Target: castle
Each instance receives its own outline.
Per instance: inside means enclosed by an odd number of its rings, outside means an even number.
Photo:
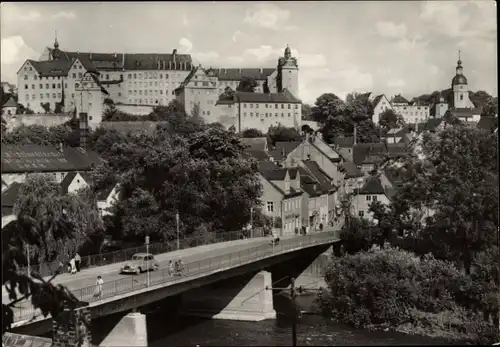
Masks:
[[[109,93],[109,97],[118,105],[131,106],[147,106],[151,107],[168,104],[172,100],[177,99],[184,103],[187,113],[191,112],[195,104],[198,104],[201,114],[209,121],[218,121],[216,104],[219,97],[227,87],[236,88],[243,77],[252,77],[258,84],[255,93],[277,94],[286,91],[298,99],[298,62],[292,55],[289,46],[285,50],[284,56],[279,58],[277,68],[232,68],[204,69],[199,66],[194,66],[190,54],[179,54],[175,48],[171,54],[157,53],[89,53],[62,51],[56,38],[53,47],[47,47],[38,61],[28,59],[18,71],[19,102],[36,113],[41,113],[48,109],[53,110],[63,105],[66,111],[76,109],[80,112],[89,112],[89,123],[100,123],[103,114],[99,110],[102,106],[103,96],[99,94],[100,88],[90,77],[88,72],[98,73],[100,82]]]

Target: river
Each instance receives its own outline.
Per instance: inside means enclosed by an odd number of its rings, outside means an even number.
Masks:
[[[140,310],[147,314],[148,338],[149,347],[208,346],[291,346],[292,342],[291,327],[291,319],[293,311],[291,300],[286,295],[279,295],[274,297],[274,305],[277,312],[277,319],[258,322],[215,320],[180,316],[170,309],[178,298],[173,298],[151,310]],[[411,336],[394,332],[372,331],[361,329],[355,329],[342,324],[335,323],[319,315],[301,314],[297,321],[298,344],[304,346],[345,345],[445,345],[452,344],[446,340],[417,336]],[[107,317],[93,322],[93,341],[97,346],[102,340],[102,334],[110,328],[106,325],[112,326],[120,316],[115,317]],[[316,286],[325,284],[317,272],[324,264],[324,260],[320,260],[309,269],[308,273],[297,280],[297,285],[305,285],[316,282]],[[315,294],[297,297],[297,311],[313,311],[315,307],[314,300]]]

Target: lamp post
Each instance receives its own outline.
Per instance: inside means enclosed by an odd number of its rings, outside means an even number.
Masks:
[[[180,248],[179,231],[179,213],[176,213],[176,227],[177,243],[177,250],[181,249]]]
[[[145,241],[147,257],[146,263],[147,271],[147,287],[151,286],[150,285],[150,279],[149,256],[149,236],[145,236]]]

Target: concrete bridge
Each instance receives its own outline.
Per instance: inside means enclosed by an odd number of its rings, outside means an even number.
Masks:
[[[116,274],[121,263],[101,268],[89,269],[87,274],[78,274],[64,283],[80,301],[89,303],[85,309],[93,319],[121,312],[125,313],[162,300],[172,296],[182,295],[176,309],[185,314],[210,317],[222,319],[247,320],[255,321],[275,318],[276,314],[273,307],[273,292],[265,290],[266,286],[288,287],[291,277],[297,277],[321,254],[339,240],[339,230],[289,237],[281,240],[278,246],[269,245],[270,238],[265,238],[235,241],[208,246],[203,246],[172,253],[156,256],[160,264],[160,270],[138,276],[125,276]],[[17,333],[42,334],[52,330],[53,322],[51,317],[37,316],[32,307],[27,306],[15,312],[15,321],[12,331]],[[175,260],[181,258],[186,266],[181,277],[169,277],[166,266],[169,260]],[[125,341],[116,339],[131,339],[126,336],[130,328],[119,329],[120,322],[110,334],[111,341],[103,345],[116,346]],[[103,298],[97,299],[93,296],[95,289],[94,284],[98,273],[106,280],[103,286]],[[134,320],[140,317],[140,313],[123,317]],[[80,288],[74,288],[79,284],[88,284]]]

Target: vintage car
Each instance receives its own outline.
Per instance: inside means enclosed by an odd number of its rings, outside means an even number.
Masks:
[[[133,255],[131,260],[124,265],[124,266],[120,268],[120,274],[132,273],[139,274],[145,271],[153,271],[158,269],[159,265],[152,254],[144,253],[138,253]]]

